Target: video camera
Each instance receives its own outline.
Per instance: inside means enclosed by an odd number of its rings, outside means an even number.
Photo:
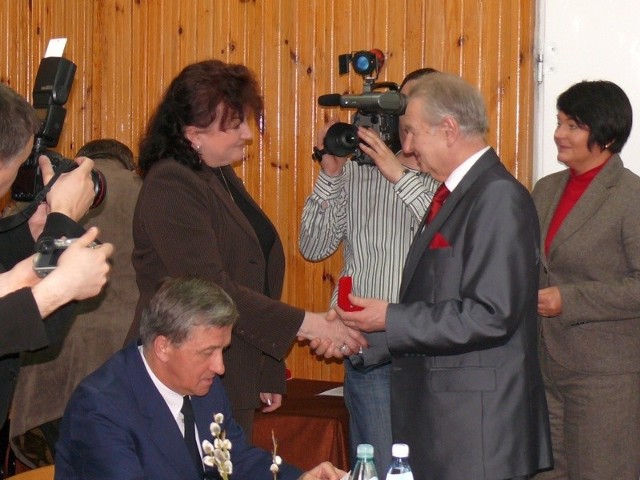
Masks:
[[[46,57],[41,60],[36,77],[33,93],[33,105],[41,122],[41,127],[34,137],[34,143],[32,151],[26,161],[20,167],[16,178],[11,188],[11,195],[13,200],[25,202],[30,202],[34,200],[44,187],[41,173],[38,162],[39,156],[43,154],[50,158],[55,174],[64,173],[72,170],[79,165],[75,162],[47,149],[57,146],[66,114],[64,106],[68,99],[69,92],[75,75],[76,65],[67,59],[60,57]],[[106,179],[102,173],[94,169],[91,173],[94,186],[94,202],[90,208],[94,208],[101,204],[106,194]]]
[[[393,82],[375,82],[385,59],[384,54],[378,49],[339,55],[339,70],[340,76],[349,72],[349,65],[364,78],[363,93],[359,95],[326,94],[318,97],[319,106],[358,109],[351,124],[340,122],[333,125],[328,130],[324,140],[324,150],[314,149],[313,158],[320,161],[324,152],[341,157],[349,156],[360,165],[375,165],[374,161],[358,147],[360,141],[357,135],[357,126],[368,127],[376,131],[387,146],[395,153],[401,149],[399,133],[399,116],[405,112],[407,101],[406,96],[399,92],[398,85]],[[379,92],[379,88],[386,91]]]

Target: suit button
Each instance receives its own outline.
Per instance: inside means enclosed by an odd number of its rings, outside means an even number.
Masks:
[[[546,266],[542,268],[544,269],[543,270],[544,274],[548,274],[548,270]]]

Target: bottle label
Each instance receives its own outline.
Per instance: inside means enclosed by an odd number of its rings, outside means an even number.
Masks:
[[[386,480],[414,480],[414,478],[412,474],[412,472],[406,472],[402,473],[388,473],[386,477]]]

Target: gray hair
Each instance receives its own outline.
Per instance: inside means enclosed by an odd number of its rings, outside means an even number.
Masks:
[[[0,163],[8,164],[13,161],[14,157],[24,149],[31,137],[38,132],[40,125],[35,109],[21,96],[9,87],[0,82]]]
[[[221,328],[234,326],[238,315],[235,304],[229,295],[216,284],[205,279],[182,277],[184,278],[168,278],[163,281],[147,307],[143,311],[140,324],[140,335],[143,345],[149,346],[157,336],[165,336],[175,345],[179,345],[187,339],[190,333],[196,326],[215,327]]]
[[[426,121],[432,125],[439,125],[445,117],[450,117],[456,120],[463,135],[481,136],[485,137],[489,128],[489,122],[485,103],[478,89],[458,76],[441,72],[434,72],[416,79],[416,83],[409,93],[410,98],[418,98],[424,101],[424,114]]]

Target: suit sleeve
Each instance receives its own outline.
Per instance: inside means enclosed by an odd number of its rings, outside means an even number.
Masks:
[[[407,303],[390,304],[387,311],[386,331],[390,351],[395,354],[413,353],[431,355],[447,355],[494,347],[509,338],[522,322],[524,312],[531,312],[531,303],[537,288],[537,255],[538,235],[537,216],[529,196],[513,182],[491,182],[476,194],[470,209],[463,213],[457,212],[455,222],[452,215],[444,224],[454,225],[456,236],[451,235],[453,248],[425,250],[405,294],[410,299]],[[460,222],[460,214],[465,221]]]
[[[63,339],[71,322],[74,304],[70,304],[59,309],[48,317],[44,323],[30,288],[24,288],[0,298],[0,318],[2,322],[3,334],[0,339],[0,355],[39,349]],[[13,230],[0,235],[0,247],[2,264],[9,271],[15,264],[33,254],[35,244],[26,223]],[[63,214],[53,213],[48,216],[42,235],[58,238],[64,236],[71,238],[82,234],[85,230]]]
[[[30,288],[23,288],[0,298],[0,319],[2,319],[2,334],[0,338],[0,356],[41,348],[47,346],[49,342],[42,318]]]

